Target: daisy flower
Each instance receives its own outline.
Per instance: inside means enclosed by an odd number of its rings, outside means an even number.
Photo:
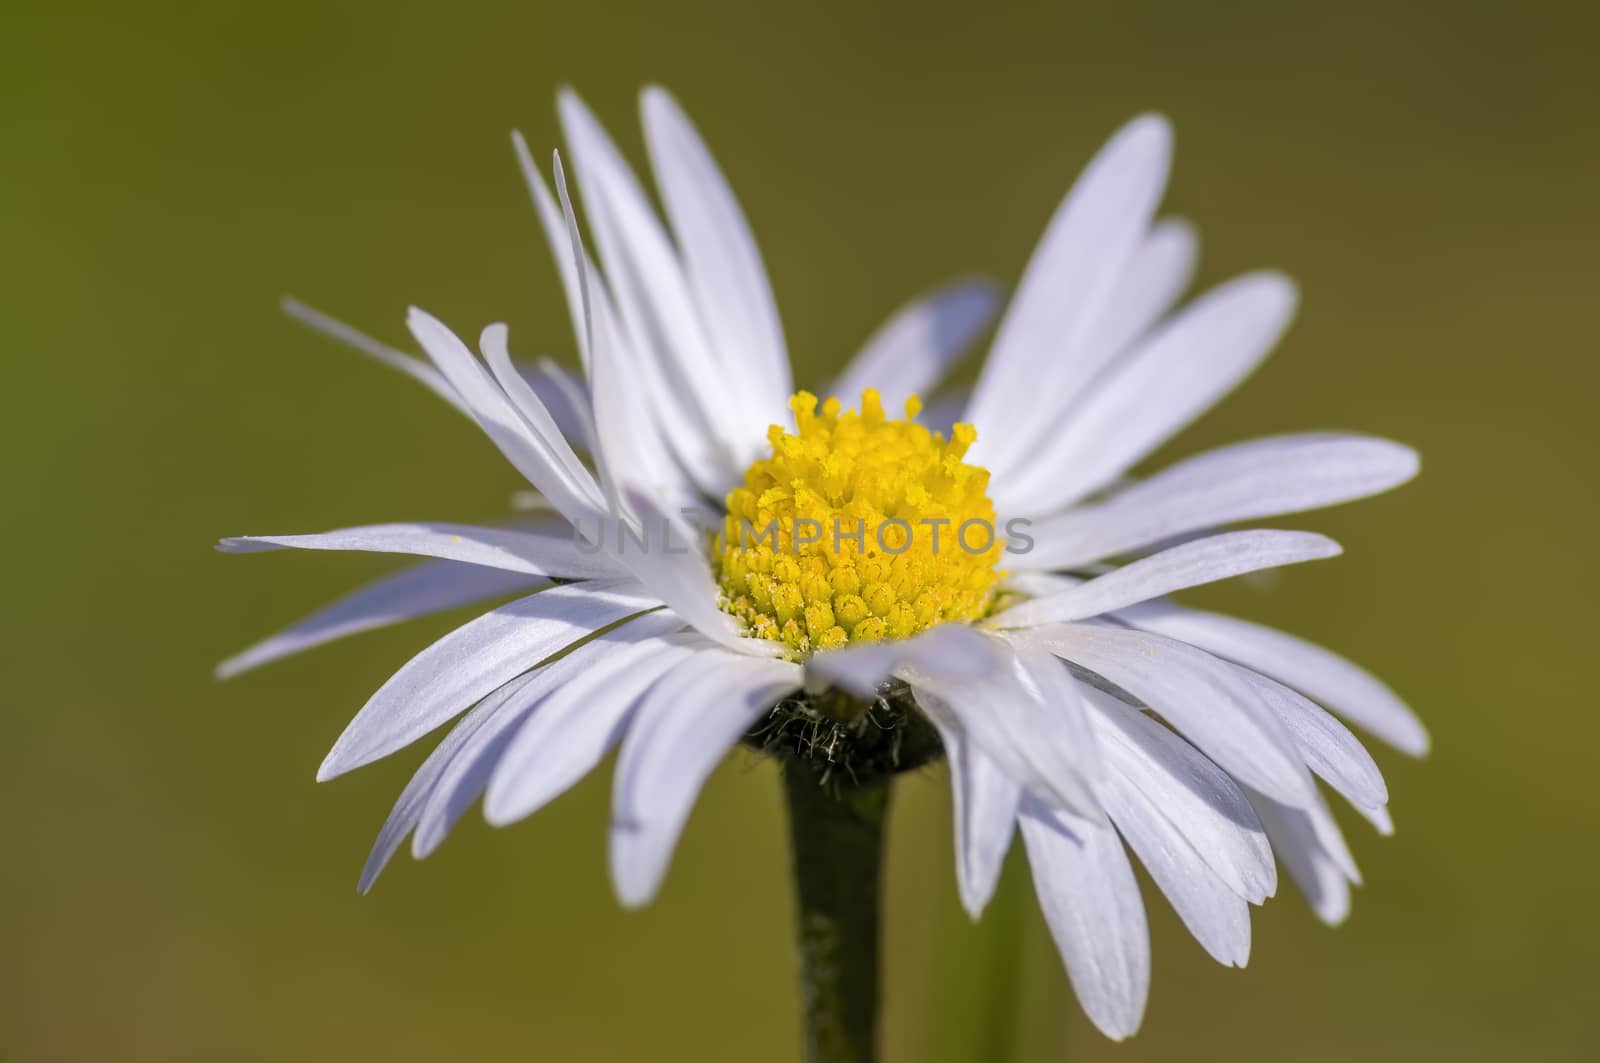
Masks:
[[[776,304],[744,215],[705,145],[669,94],[652,87],[642,97],[644,134],[665,220],[604,130],[573,94],[558,104],[597,261],[590,258],[556,158],[553,192],[519,136],[514,143],[569,303],[583,374],[512,360],[505,325],[484,328],[476,353],[436,318],[412,308],[406,322],[427,361],[383,346],[297,303],[291,313],[411,375],[477,424],[538,494],[540,509],[497,527],[418,523],[223,540],[229,552],[290,548],[408,553],[433,559],[357,591],[222,665],[228,675],[345,635],[476,601],[515,596],[424,649],[381,686],[340,737],[318,773],[325,780],[391,754],[456,719],[401,795],[360,877],[365,891],[405,839],[426,857],[479,797],[492,824],[514,823],[561,794],[618,747],[609,843],[611,878],[627,906],[652,899],[703,780],[742,741],[782,757],[791,793],[858,795],[940,754],[949,759],[960,897],[975,917],[985,907],[1014,836],[1020,833],[1044,914],[1084,1011],[1110,1037],[1132,1034],[1144,1013],[1150,970],[1148,928],[1130,850],[1203,947],[1222,964],[1244,965],[1251,945],[1248,907],[1274,894],[1279,860],[1325,922],[1341,921],[1359,872],[1323,798],[1324,785],[1387,834],[1386,787],[1371,757],[1336,714],[1411,755],[1426,750],[1424,728],[1388,687],[1353,663],[1285,633],[1169,601],[1185,588],[1339,553],[1321,534],[1229,526],[1347,501],[1395,487],[1418,471],[1414,452],[1391,441],[1338,433],[1286,435],[1219,447],[1137,480],[1130,471],[1249,375],[1287,327],[1297,295],[1280,274],[1250,273],[1183,303],[1198,251],[1191,226],[1156,216],[1172,149],[1166,121],[1137,117],[1110,140],[1066,194],[1009,301],[972,393],[921,405],[997,308],[993,286],[962,280],[900,310],[830,386],[795,393]]]

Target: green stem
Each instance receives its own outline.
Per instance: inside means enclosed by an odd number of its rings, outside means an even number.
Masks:
[[[889,800],[889,779],[830,792],[807,763],[789,759],[782,768],[788,805],[796,900],[796,928],[799,954],[805,1052],[808,1063],[871,1063],[876,1057],[880,888],[884,832]]]

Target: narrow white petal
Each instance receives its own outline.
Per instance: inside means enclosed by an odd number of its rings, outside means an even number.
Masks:
[[[1341,871],[1349,882],[1355,885],[1362,885],[1362,876],[1340,828],[1326,803],[1319,798],[1317,802],[1300,810],[1308,821],[1313,835],[1324,852]],[[1251,795],[1253,800],[1260,795]]]
[[[334,318],[291,297],[286,297],[282,303],[284,312],[309,327],[414,379],[469,418],[472,413],[442,374],[425,362],[377,340]]]
[[[1082,507],[1037,522],[1031,531],[1040,544],[1028,559],[1029,564],[1053,568],[1073,568],[1220,525],[1306,511],[1384,492],[1414,477],[1420,464],[1412,449],[1386,440],[1352,435],[1310,433],[1259,439],[1207,451],[1118,492],[1104,503]]]
[[[737,477],[762,448],[766,419],[779,413],[751,401],[736,387],[714,353],[676,251],[641,186],[602,127],[573,92],[562,92],[557,107],[582,184],[585,208],[625,327],[637,348],[657,354],[668,376],[681,386],[708,438],[714,440],[729,478]]]
[[[453,333],[436,319],[413,306],[408,315],[408,327],[471,410],[476,420],[502,453],[557,510],[571,522],[599,518],[606,510],[598,485],[585,473],[574,475],[572,468],[577,459],[563,443],[552,451],[552,442],[535,433],[482,365]]]
[[[544,577],[449,561],[430,561],[401,570],[349,593],[311,615],[220,663],[215,671],[219,678],[226,678],[340,638],[498,596],[529,592],[549,581]]]
[[[1303,696],[1271,679],[1239,666],[1240,675],[1251,683],[1294,738],[1296,745],[1310,770],[1359,809],[1368,810],[1381,809],[1388,801],[1388,792],[1379,768],[1357,738],[1331,715]]]
[[[1429,736],[1419,719],[1392,690],[1369,672],[1333,652],[1283,632],[1229,616],[1185,608],[1166,602],[1150,602],[1120,612],[1118,618],[1141,628],[1183,641],[1279,680],[1322,703],[1393,746],[1416,757],[1427,753]]]
[[[1386,806],[1371,808],[1354,805],[1355,810],[1381,835],[1388,836],[1394,833],[1394,824],[1391,816]]]
[[[482,791],[487,777],[514,727],[525,719],[538,699],[573,669],[572,659],[588,647],[581,647],[577,652],[532,673],[515,678],[485,699],[473,712],[485,711],[481,722],[455,749],[447,762],[441,766],[419,812],[411,846],[413,858],[421,860],[434,853]]]
[[[548,189],[520,134],[513,134],[514,147],[545,236],[560,273],[586,371],[590,369],[589,337],[591,329],[585,306],[628,360],[649,416],[632,426],[645,444],[655,441],[659,459],[643,470],[627,470],[630,481],[661,485],[669,481],[663,470],[675,469],[697,489],[718,496],[736,470],[725,468],[717,445],[708,434],[709,427],[675,373],[667,373],[649,335],[625,328],[613,300],[610,283],[586,256],[583,261],[592,284],[582,283],[561,208]]]
[[[1185,644],[1145,632],[1082,624],[1068,624],[1031,629],[1029,635],[1058,655],[1106,679],[1152,708],[1232,776],[1288,804],[1307,804],[1316,798],[1315,786],[1298,753],[1294,740],[1257,692],[1231,666]]]
[[[621,570],[608,556],[578,550],[570,528],[559,524],[537,532],[444,523],[399,523],[348,528],[324,533],[234,537],[221,540],[218,549],[231,553],[250,553],[289,548],[315,550],[390,553],[432,557],[526,574],[573,578],[617,576]]]
[[[657,639],[610,658],[603,669],[585,672],[569,680],[522,723],[496,765],[485,800],[485,817],[496,826],[508,824],[533,813],[591,772],[618,741],[639,700],[669,670],[695,651],[686,645],[667,643]]]
[[[800,668],[787,662],[757,659],[708,648],[678,665],[644,696],[624,737],[616,771],[609,852],[612,877],[621,902],[630,907],[642,906],[655,896],[693,802],[713,768],[768,706],[800,685]]]
[[[864,389],[878,389],[884,409],[893,416],[903,409],[906,398],[913,394],[926,398],[980,333],[989,325],[1002,299],[1000,287],[988,279],[961,278],[905,304],[872,335],[835,382],[824,389],[826,394],[837,396],[847,406],[856,406]]]
[[[537,717],[550,700],[561,695],[570,685],[594,674],[613,679],[627,663],[637,659],[642,651],[659,648],[661,636],[682,625],[669,614],[660,612],[641,616],[586,643],[562,657],[496,692],[489,700],[497,702],[494,718],[463,746],[442,773],[419,818],[413,842],[413,855],[420,859],[429,855],[441,844],[453,826],[486,789],[499,769],[510,744],[528,720]]]
[[[1163,814],[1225,884],[1247,902],[1260,904],[1276,892],[1277,881],[1272,852],[1264,831],[1245,794],[1228,775],[1186,741],[1150,717],[1108,695],[1085,685],[1083,693],[1090,710],[1090,719],[1108,769],[1107,775],[1138,791],[1147,803]]]
[[[1002,585],[1005,589],[1032,597],[1043,597],[1060,593],[1086,582],[1085,578],[1061,573],[1032,570],[1008,572]]]
[[[364,865],[358,885],[359,892],[366,893],[415,826],[425,803],[446,767],[461,749],[494,714],[497,705],[487,700],[469,712],[434,749],[409,781],[384,824]]]
[[[1274,832],[1282,824],[1269,821],[1269,813],[1279,821],[1286,821],[1296,826],[1348,882],[1359,886],[1362,882],[1362,876],[1340,828],[1319,792],[1317,800],[1303,807],[1282,806],[1261,794],[1247,790],[1251,801],[1266,828],[1276,851],[1282,856],[1280,841]],[[1290,812],[1300,813],[1296,816],[1288,816]]]
[[[562,283],[581,363],[587,374],[590,366],[589,335],[588,321],[585,312],[585,297],[570,247],[570,240],[559,209],[521,133],[514,131],[512,135],[513,144],[518,163],[538,216],[543,234]],[[590,292],[596,302],[601,302],[607,292]]]
[[[1280,804],[1258,794],[1251,794],[1251,800],[1279,858],[1319,919],[1333,927],[1347,919],[1351,907],[1350,882],[1360,880],[1350,872],[1353,868],[1338,832],[1325,810],[1294,808]]]
[[[637,390],[621,384],[627,373],[618,337],[614,336],[607,316],[594,314],[593,305],[599,294],[591,291],[587,255],[581,239],[558,152],[553,158],[554,175],[578,284],[585,344],[590,353],[588,361],[595,423],[595,457],[614,520],[623,519],[618,491],[621,478],[633,470],[646,469],[658,458],[657,440],[649,434],[650,414]]]
[[[659,358],[643,356],[620,322],[608,282],[583,250],[569,204],[559,205],[548,189],[521,136],[514,133],[516,153],[549,246],[560,272],[585,369],[592,381],[595,376],[591,347],[597,337],[620,364],[631,385],[627,392],[632,411],[624,432],[633,445],[624,467],[609,470],[628,483],[672,497],[678,504],[689,504],[702,491],[717,493],[725,481],[708,448],[704,424],[692,417],[690,407],[673,381],[663,377]],[[591,453],[598,453],[593,404],[586,392],[580,400],[586,413],[587,445]],[[550,412],[561,423],[555,407]]]
[[[999,329],[968,410],[980,433],[971,459],[996,473],[997,483],[1033,442],[1036,434],[1055,420],[1056,409],[1051,402],[1040,402],[1039,380],[1056,375],[1052,363],[1071,363],[1086,356],[1083,344],[1092,337],[1094,321],[1124,267],[1143,239],[1166,181],[1171,151],[1171,129],[1163,117],[1145,114],[1120,129],[1084,170],[1058,209],[1034,253]]]
[[[1316,533],[1262,529],[1223,533],[1183,543],[1135,561],[1059,593],[1027,601],[997,614],[988,623],[996,628],[1020,628],[1097,616],[1180,590],[1230,578],[1246,573],[1335,556],[1342,551],[1337,542]]]
[[[870,697],[899,668],[914,667],[939,680],[955,682],[981,679],[992,674],[1004,664],[993,640],[983,633],[962,624],[943,624],[909,639],[856,645],[815,654],[804,663],[808,689],[816,691],[835,685],[859,697]]]
[[[651,86],[642,93],[641,110],[647,146],[660,191],[683,257],[684,267],[707,328],[726,368],[742,381],[749,400],[769,404],[776,414],[792,391],[791,371],[776,304],[762,259],[744,214],[714,158],[674,98],[660,86]]]
[[[1077,403],[1127,354],[1131,346],[1172,307],[1191,279],[1198,253],[1198,240],[1191,225],[1179,219],[1166,219],[1153,226],[1119,276],[1089,325],[1087,334],[1073,356],[1051,359],[1035,382],[1031,394],[1047,398],[1053,414],[1048,418],[1033,417],[1032,433],[1027,443],[1019,446],[999,477],[1005,486],[1003,498],[1007,512],[1025,513],[1048,512],[1040,498],[1015,492],[1016,484],[1032,482],[1036,462],[1054,468],[1048,443],[1060,424],[1072,418]]]
[[[752,656],[776,656],[780,649],[775,641],[742,637],[733,618],[718,606],[716,580],[700,547],[698,535],[681,517],[662,508],[658,500],[643,493],[627,492],[628,502],[639,518],[652,545],[632,553],[625,543],[617,552],[618,561],[628,566],[651,591],[697,631],[725,648]]]
[[[1071,375],[1052,383],[1051,399],[1065,406],[1080,396],[1117,357],[1123,354],[1176,304],[1192,279],[1199,255],[1199,237],[1192,224],[1180,218],[1163,218],[1154,224],[1117,280],[1107,300],[1094,321],[1092,333],[1084,345],[1085,359],[1071,366]]]
[[[608,305],[597,274],[594,278],[580,237],[559,155],[554,158],[554,173],[575,268],[588,340],[596,458],[614,515],[621,518],[619,497],[643,494],[679,511],[703,504],[692,477],[673,461],[673,447],[662,435],[679,429],[676,421],[664,425],[658,414],[673,407],[676,399],[664,393],[649,371],[648,362],[629,347]],[[685,450],[679,457],[696,461],[692,452]]]
[[[1023,476],[995,479],[992,496],[1003,513],[1043,516],[1107,485],[1227,394],[1262,361],[1289,323],[1296,300],[1294,285],[1281,275],[1263,272],[1242,276],[1201,296],[1114,366],[1062,424],[1050,407],[1052,431]]]
[[[1013,780],[1052,805],[1062,805],[1088,820],[1101,821],[1105,818],[1092,789],[1102,769],[1077,688],[1056,660],[1038,661],[1042,651],[1025,660],[1021,654],[1037,648],[999,644],[1004,663],[1000,670],[979,680],[940,680],[918,669],[902,668],[896,674],[908,683],[921,709],[943,729],[958,729],[982,750]]]
[[[1069,669],[1046,647],[1023,637],[1008,637],[1007,641],[1015,655],[1021,672],[1047,713],[1043,721],[1052,731],[1052,739],[1077,775],[1093,787],[1104,775],[1105,769],[1084,699],[1086,686],[1074,680]]]
[[[1248,904],[1207,864],[1186,837],[1141,791],[1113,773],[1111,780],[1100,793],[1112,821],[1192,934],[1213,958],[1225,965],[1243,967],[1249,958],[1250,930]]]
[[[1097,1029],[1118,1041],[1136,1032],[1146,1007],[1150,974],[1150,948],[1148,927],[1139,888],[1115,829],[1070,821],[1026,798],[1020,823],[1040,904],[1079,1001]]]
[[[496,323],[485,327],[481,332],[479,345],[494,377],[510,404],[540,441],[553,461],[557,463],[572,483],[587,486],[592,482],[591,476],[573,450],[573,441],[565,437],[541,398],[512,360],[509,353],[507,325]]]
[[[1022,791],[991,758],[967,739],[959,728],[937,724],[948,761],[952,793],[958,890],[964,907],[974,919],[978,918],[995,890],[1012,837]]]
[[[548,357],[542,357],[531,363],[519,363],[516,368],[523,379],[538,397],[554,422],[560,434],[576,446],[592,451],[595,445],[592,407],[584,383],[563,367]]]
[[[503,605],[441,638],[406,664],[376,692],[341,735],[319,769],[318,780],[326,780],[396,751],[438,726],[509,680],[591,633],[658,604],[632,581],[594,581],[555,587]]]

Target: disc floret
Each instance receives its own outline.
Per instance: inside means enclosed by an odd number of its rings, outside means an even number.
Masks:
[[[773,455],[749,466],[742,485],[727,494],[724,527],[714,546],[724,608],[742,621],[750,635],[782,642],[792,658],[856,642],[908,637],[942,622],[976,619],[989,607],[1003,547],[987,490],[989,472],[961,460],[977,435],[971,424],[955,424],[949,440],[914,421],[922,403],[914,396],[906,400],[904,420],[887,420],[877,390],[863,392],[860,411],[843,409],[839,400],[800,392],[790,400],[797,428],[793,434],[774,424],[767,433]]]

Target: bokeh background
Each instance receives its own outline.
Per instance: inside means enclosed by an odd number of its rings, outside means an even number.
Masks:
[[[342,555],[225,558],[210,547],[223,534],[311,530],[392,519],[482,519],[500,514],[517,479],[478,435],[429,395],[286,321],[276,305],[290,291],[396,342],[407,303],[422,303],[467,334],[503,318],[519,351],[572,354],[566,314],[509,152],[508,130],[555,147],[554,89],[577,84],[637,161],[636,90],[651,79],[673,86],[719,155],[757,228],[798,363],[815,378],[838,366],[893,304],[950,274],[977,269],[1014,281],[1059,196],[1100,141],[1134,112],[1163,109],[1179,129],[1171,207],[1200,221],[1209,283],[1258,264],[1284,267],[1304,284],[1304,312],[1277,354],[1247,387],[1162,452],[1161,460],[1248,435],[1315,427],[1371,430],[1420,447],[1426,473],[1399,494],[1294,521],[1342,539],[1347,557],[1196,597],[1309,635],[1366,662],[1408,696],[1432,725],[1436,750],[1423,763],[1380,752],[1400,832],[1388,841],[1346,822],[1367,879],[1346,927],[1323,929],[1288,886],[1259,915],[1249,969],[1214,967],[1146,883],[1156,953],[1146,1027],[1120,1047],[1096,1036],[1073,1002],[1016,858],[986,920],[971,926],[955,900],[943,769],[900,783],[888,891],[887,1046],[892,1060],[1568,1060],[1600,1058],[1594,995],[1600,799],[1595,777],[1596,295],[1600,18],[1582,5],[1043,4],[1009,12],[967,3],[656,4],[260,3],[46,5],[23,0],[0,33],[0,321],[3,325],[4,738],[0,738],[0,1057],[7,1061],[795,1059],[796,1021],[780,804],[773,768],[740,754],[717,773],[693,816],[659,903],[640,914],[617,909],[604,874],[605,772],[524,825],[494,833],[473,815],[431,862],[399,860],[366,899],[353,889],[367,846],[422,749],[319,788],[311,779],[322,754],[375,685],[459,616],[369,634],[223,685],[210,679],[213,662],[388,566]]]

